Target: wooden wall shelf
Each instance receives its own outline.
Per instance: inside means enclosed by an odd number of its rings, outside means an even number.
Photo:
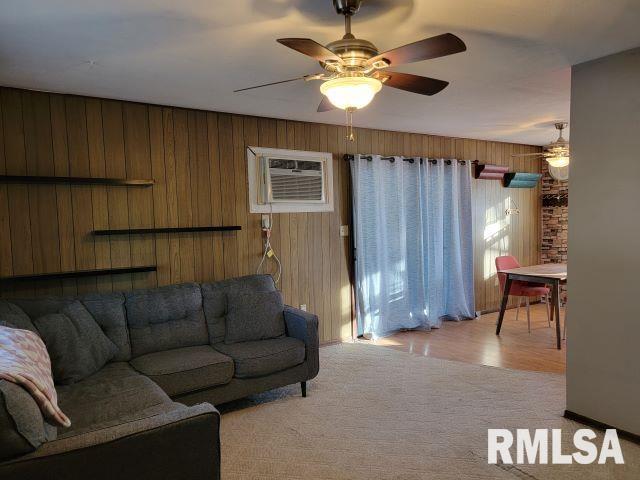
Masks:
[[[157,266],[153,265],[148,266],[126,267],[72,271],[55,272],[35,274],[21,275],[5,277],[0,277],[0,283],[7,283],[21,281],[28,281],[77,278],[108,275],[121,274],[136,273],[153,272],[157,270]]]
[[[25,184],[62,184],[85,185],[127,186],[136,186],[145,187],[154,185],[154,180],[150,179],[134,179],[112,178],[71,177],[42,176],[16,175],[0,175],[0,183]]]
[[[539,173],[519,172],[504,173],[504,187],[509,188],[534,188],[542,176],[543,175]]]
[[[510,167],[506,166],[503,166],[487,164],[476,163],[474,170],[474,178],[477,179],[502,180],[505,173],[508,173]]]
[[[127,229],[94,230],[92,234],[99,236],[127,234],[145,234],[168,233],[206,232],[227,231],[234,231],[241,230],[241,226],[234,225],[232,226],[213,226],[191,227],[169,227],[149,228]]]

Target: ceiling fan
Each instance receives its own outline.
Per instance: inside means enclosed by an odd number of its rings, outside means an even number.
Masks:
[[[569,123],[563,122],[558,122],[553,125],[559,132],[558,139],[544,146],[544,152],[521,154],[513,154],[512,157],[517,157],[538,156],[543,158],[548,162],[550,175],[557,180],[563,181],[568,179],[568,168],[570,161],[570,145],[568,141],[563,138],[563,131]]]
[[[451,33],[447,33],[425,39],[381,53],[372,42],[356,38],[351,32],[351,18],[359,9],[363,0],[333,0],[333,4],[338,14],[344,16],[345,32],[343,37],[324,46],[309,38],[283,38],[276,40],[281,44],[306,55],[318,61],[325,72],[234,90],[238,92],[299,80],[309,81],[316,80],[324,81],[319,89],[325,96],[316,111],[321,112],[332,110],[336,108],[346,110],[349,119],[352,112],[369,104],[384,85],[403,90],[424,95],[433,95],[443,90],[450,82],[411,74],[389,71],[388,67],[441,57],[465,51],[467,47],[462,40]]]

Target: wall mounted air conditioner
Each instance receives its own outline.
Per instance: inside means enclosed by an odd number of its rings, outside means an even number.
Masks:
[[[254,147],[247,148],[249,183],[250,213],[283,212],[312,212],[333,211],[332,155],[327,152],[315,152],[284,150]]]

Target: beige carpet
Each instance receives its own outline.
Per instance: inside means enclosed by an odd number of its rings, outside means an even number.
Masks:
[[[568,442],[579,424],[561,418],[564,407],[564,377],[559,375],[514,371],[423,357],[378,346],[355,344],[340,344],[320,349],[321,364],[319,376],[309,383],[308,398],[300,398],[299,386],[284,388],[227,406],[222,417],[222,479],[444,479],[640,479],[640,446],[621,441],[626,465],[572,465],[496,466],[487,464],[487,428],[562,428]]]

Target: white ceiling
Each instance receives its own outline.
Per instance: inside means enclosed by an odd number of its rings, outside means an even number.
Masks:
[[[231,93],[234,89],[320,71],[315,61],[275,43],[278,37],[310,37],[324,44],[343,36],[342,18],[336,15],[329,0],[2,0],[0,20],[0,85],[12,86],[325,123],[343,123],[343,112],[316,113],[321,97],[317,83],[290,83],[243,93]],[[385,88],[369,107],[354,116],[356,126],[538,144],[554,140],[553,120],[569,120],[570,65],[640,45],[640,0],[367,0],[354,20],[353,33],[374,43],[381,51],[445,32],[452,32],[466,41],[467,52],[444,58],[407,65],[397,70],[448,80],[452,85],[432,98]]]

